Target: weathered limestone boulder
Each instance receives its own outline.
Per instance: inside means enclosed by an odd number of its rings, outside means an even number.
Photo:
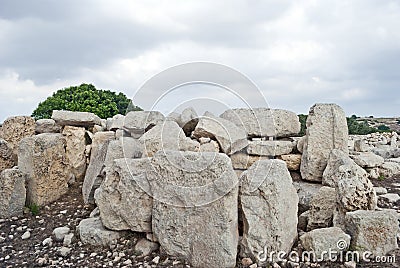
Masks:
[[[359,152],[367,152],[369,151],[369,147],[365,142],[364,140],[360,139],[359,140],[355,140],[354,143],[354,151]]]
[[[308,220],[307,230],[314,230],[312,229],[331,227],[333,220],[333,213],[336,207],[336,192],[334,188],[324,186],[319,189],[318,193],[314,195],[310,203],[310,207],[309,211]]]
[[[338,149],[348,153],[348,129],[345,114],[341,107],[335,104],[316,104],[310,108],[309,115],[307,119],[307,125],[305,145],[304,146],[300,170],[302,175],[302,178],[309,181],[322,181],[323,171],[325,170],[331,149]]]
[[[237,213],[238,191],[238,182],[231,165],[230,160],[225,154],[213,153],[202,153],[171,151],[160,151],[152,159],[153,168],[158,171],[148,177],[154,197],[152,216],[152,229],[163,250],[169,255],[181,257],[189,261],[192,267],[234,267],[236,263],[238,236],[238,218]]]
[[[184,109],[180,115],[178,123],[180,127],[181,127],[187,136],[190,136],[190,134],[195,128],[199,120],[198,116],[196,112],[192,107],[187,107],[189,108]]]
[[[111,167],[115,159],[130,158],[128,159],[138,158],[142,157],[144,148],[141,142],[137,139],[130,137],[122,137],[117,140],[113,140],[109,141],[109,143],[104,163],[104,167]]]
[[[360,210],[346,213],[346,232],[350,234],[352,238],[351,241],[351,248],[362,253],[366,251],[371,251],[374,256],[384,256],[390,251],[397,248],[397,234],[399,231],[397,213],[393,210],[373,211]]]
[[[6,141],[13,151],[13,158],[16,163],[17,160],[18,150],[18,146],[20,142],[23,138],[33,136],[35,133],[35,122],[33,118],[28,116],[14,116],[8,118],[4,121],[0,130],[0,137]]]
[[[62,128],[60,125],[56,124],[55,120],[51,119],[40,119],[36,121],[35,129],[35,133],[37,134],[46,133],[60,133],[62,129]]]
[[[355,163],[362,167],[367,168],[371,168],[378,167],[384,163],[384,158],[380,156],[370,152],[365,152],[367,153],[360,153],[356,155],[352,155],[352,157]]]
[[[248,145],[247,135],[244,129],[240,128],[230,121],[210,115],[201,117],[198,122],[195,129],[192,133],[192,136],[198,139],[202,137],[206,137],[216,139],[220,146],[223,152],[230,155],[244,148]]]
[[[328,160],[327,165],[323,173],[322,182],[322,184],[331,187],[336,187],[339,177],[338,175],[339,167],[343,165],[355,165],[354,161],[349,157],[349,155],[341,150],[335,149],[333,149],[330,154]]]
[[[144,150],[144,155],[150,157],[154,155],[157,151],[162,150],[170,150],[193,151],[199,151],[199,143],[187,137],[184,132],[179,126],[176,122],[167,120],[157,125],[142,135],[138,140],[143,144]]]
[[[300,123],[297,115],[293,112],[279,109],[259,108],[250,109],[242,108],[226,110],[225,112],[219,116],[234,123],[241,128],[247,129],[246,130],[248,137],[287,137],[298,134],[300,130]]]
[[[25,204],[26,197],[25,180],[25,174],[16,167],[12,169],[6,169],[0,172],[0,218],[9,218],[14,216],[18,216],[22,215]]]
[[[112,118],[108,118],[106,122],[106,129],[110,131],[115,131],[118,129],[122,129],[124,125],[125,117],[124,115],[118,114],[116,116],[115,114]]]
[[[103,170],[109,142],[115,138],[115,133],[111,131],[106,132],[97,132],[94,136],[92,142],[90,160],[85,176],[83,184],[82,189],[83,198],[85,203],[94,203],[94,192],[100,185],[104,178]]]
[[[374,210],[377,205],[377,199],[375,191],[366,171],[354,164],[344,165],[339,167],[338,174],[339,179],[337,183],[336,194],[337,206],[334,218],[334,225],[340,227],[344,227],[344,219],[346,212],[358,210]]]
[[[400,173],[400,163],[392,162],[387,161],[389,162],[384,162],[379,168],[379,175],[380,175],[386,178],[391,177]]]
[[[284,154],[286,155],[281,155],[277,158],[282,160],[286,163],[288,170],[293,171],[297,171],[300,169],[301,159],[302,158],[301,154]]]
[[[242,244],[243,254],[253,258],[257,257],[258,253],[266,249],[270,252],[273,251],[281,251],[289,252],[295,242],[297,235],[297,206],[299,199],[288,170],[285,163],[281,160],[260,160],[251,166],[247,171],[243,172],[241,178],[240,203],[244,225]]]
[[[5,140],[1,139],[0,140],[0,172],[5,169],[12,168],[16,164],[13,157],[13,149]]]
[[[53,111],[51,119],[55,120],[55,121],[58,125],[65,126],[65,125],[74,126],[91,127],[95,125],[101,125],[101,118],[96,115],[92,113],[88,112],[64,111],[66,110],[53,110]]]
[[[269,159],[268,157],[260,156],[249,155],[246,153],[241,152],[237,152],[237,153],[230,155],[231,160],[233,168],[236,169],[240,169],[242,170],[247,169],[255,163],[256,161],[261,160]]]
[[[21,171],[27,174],[27,195],[26,204],[44,205],[53,202],[67,192],[68,188],[69,172],[67,164],[65,148],[66,144],[65,138],[62,134],[50,133],[45,133],[25,138],[19,143],[18,166]]]
[[[305,147],[306,136],[302,136],[297,142],[297,143],[296,147],[299,152],[302,153],[303,153],[304,145]]]
[[[400,148],[394,148],[390,146],[381,146],[378,148],[373,148],[371,151],[375,154],[384,158],[385,159],[391,158],[395,158],[400,157]]]
[[[82,243],[94,246],[98,246],[109,247],[117,243],[117,241],[121,236],[121,232],[114,231],[105,229],[99,217],[95,217],[93,218],[83,219],[77,227],[79,233],[80,239]]]
[[[146,178],[147,174],[152,169],[149,158],[133,159],[118,159],[114,160],[112,165],[106,171],[106,177],[102,184],[95,192],[95,200],[100,212],[101,219],[105,227],[112,230],[131,230],[137,232],[151,232],[151,218],[153,199],[141,187],[139,182]]]
[[[329,258],[329,252],[331,252],[331,256],[334,257],[347,250],[350,244],[351,237],[347,234],[341,229],[337,227],[331,227],[329,228],[316,229],[304,234],[300,237],[300,241],[305,250],[314,253],[313,257],[312,262],[321,261],[326,260],[324,261],[333,260]]]
[[[312,183],[304,181],[296,181],[292,183],[295,187],[299,198],[299,203],[298,205],[299,209],[299,213],[302,213],[310,209],[310,205],[312,198],[313,200],[314,195],[316,195],[322,186],[321,184]]]
[[[200,143],[199,152],[220,152],[220,148],[218,143],[216,141],[212,140],[210,142],[201,144]]]
[[[148,256],[149,255],[153,252],[159,249],[159,244],[148,240],[145,238],[141,238],[136,244],[134,248],[136,252],[140,253],[140,257]]]
[[[387,194],[383,194],[379,196],[379,199],[381,199],[385,201],[385,202],[392,203],[392,204],[395,203],[400,200],[400,196],[398,194],[392,193],[385,193]]]
[[[248,146],[247,148],[247,152],[249,155],[270,156],[270,157],[282,155],[291,153],[295,146],[294,142],[288,141],[282,141],[278,140],[274,141],[274,140],[270,141],[268,140],[264,141],[260,140],[255,140],[257,141],[250,141]]]
[[[78,180],[82,180],[84,178],[86,169],[86,156],[85,152],[86,146],[86,142],[85,135],[86,131],[84,127],[65,126],[62,133],[66,140],[66,158],[70,171],[74,177]]]
[[[156,125],[163,122],[165,119],[164,115],[157,111],[132,111],[126,114],[123,128],[129,132],[130,132],[132,137],[136,138],[140,138],[144,133]]]

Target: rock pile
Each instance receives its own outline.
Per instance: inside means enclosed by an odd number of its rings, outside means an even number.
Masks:
[[[208,113],[199,117],[192,108],[167,116],[155,111],[137,111],[104,120],[91,113],[54,111],[52,118],[35,121],[29,117],[16,117],[5,120],[0,132],[0,218],[21,215],[24,206],[45,206],[58,199],[76,182],[82,183],[82,199],[89,206],[97,206],[90,217],[81,221],[75,233],[67,227],[55,230],[54,236],[64,243],[58,254],[63,257],[70,255],[71,246],[77,234],[81,243],[96,246],[113,247],[122,238],[133,232],[142,233],[144,237],[135,246],[144,257],[159,248],[166,254],[186,260],[192,267],[235,267],[239,255],[243,265],[254,267],[270,262],[278,260],[260,258],[261,254],[283,251],[287,253],[294,249],[312,251],[317,254],[336,247],[339,240],[346,245],[338,250],[345,251],[351,248],[371,251],[375,256],[386,254],[397,247],[398,213],[394,210],[382,210],[377,208],[378,199],[397,201],[396,197],[381,188],[377,193],[370,180],[400,173],[400,151],[397,134],[373,134],[365,136],[348,136],[345,114],[339,106],[334,104],[315,104],[310,110],[305,137],[297,137],[300,125],[297,115],[290,111],[264,108],[228,110],[218,117]]]

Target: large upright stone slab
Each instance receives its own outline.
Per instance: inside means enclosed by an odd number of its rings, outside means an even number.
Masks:
[[[399,225],[397,213],[393,210],[374,211],[360,210],[346,213],[345,222],[346,220],[346,232],[350,234],[352,238],[351,241],[351,248],[360,252],[360,256],[366,251],[370,251],[375,256],[383,256],[392,250],[397,248],[397,234],[399,231]]]
[[[86,131],[84,127],[65,126],[62,133],[65,137],[66,141],[66,156],[67,162],[69,166],[69,169],[73,175],[77,180],[83,180],[85,175],[86,167],[86,155],[85,151],[86,147],[86,142],[85,135]]]
[[[152,197],[147,194],[136,181],[145,179],[147,175],[152,169],[149,158],[133,159],[122,158],[113,161],[112,165],[106,169],[106,177],[101,185],[95,192],[95,200],[100,212],[101,219],[105,227],[112,230],[131,230],[137,232],[151,232]]]
[[[0,140],[0,172],[5,169],[12,168],[16,163],[13,156],[13,149],[5,140],[1,139]]]
[[[300,123],[297,115],[293,112],[279,109],[259,108],[248,109],[244,108],[226,110],[225,112],[219,116],[234,123],[238,126],[245,129],[249,137],[287,137],[298,134],[300,131]]]
[[[198,151],[200,145],[198,142],[191,139],[186,136],[183,130],[179,126],[176,122],[167,120],[157,125],[142,135],[139,140],[143,145],[144,151],[144,155],[150,157],[154,155],[157,151],[162,150],[169,150],[192,151]]]
[[[281,160],[260,160],[251,166],[247,171],[243,172],[240,179],[241,183],[240,201],[241,209],[243,212],[243,220],[244,224],[242,246],[244,254],[253,258],[257,257],[259,252],[266,250],[269,252],[273,251],[277,252],[281,251],[288,252],[290,251],[297,237],[297,207],[299,200],[295,187],[293,186],[291,177],[285,163]]]
[[[164,115],[157,111],[130,111],[125,117],[123,128],[129,132],[133,138],[139,138],[147,131],[156,125],[163,122],[165,119]]]
[[[90,160],[85,176],[82,188],[83,199],[85,203],[94,203],[94,192],[100,185],[104,178],[104,174],[102,172],[105,162],[109,142],[115,138],[115,133],[111,131],[106,132],[98,132],[94,135],[92,140]]]
[[[17,160],[18,150],[18,146],[20,142],[23,138],[33,136],[35,133],[35,122],[33,118],[29,116],[14,116],[8,118],[4,121],[0,130],[0,138],[4,139],[12,149],[13,153],[13,158],[16,163]]]
[[[27,204],[46,205],[56,200],[68,191],[69,170],[67,165],[65,148],[66,144],[65,138],[62,134],[45,133],[34,136],[25,138],[20,142],[18,160],[18,166],[21,171],[27,174]]]
[[[204,116],[200,118],[198,123],[195,129],[192,134],[192,136],[198,139],[202,137],[211,138],[216,139],[220,146],[223,152],[230,155],[244,148],[248,145],[247,135],[244,129],[237,126],[232,122],[222,118],[215,117],[208,113],[208,116]]]
[[[238,238],[238,218],[237,213],[238,191],[238,181],[229,159],[226,155],[218,153],[203,153],[168,151],[164,152],[160,151],[152,159],[153,168],[157,171],[148,177],[154,196],[152,223],[153,232],[165,252],[169,255],[180,257],[189,261],[192,267],[235,267],[236,261]]]
[[[345,114],[341,107],[335,104],[316,104],[311,107],[307,121],[306,139],[305,141],[300,169],[301,173],[303,179],[311,181],[322,181],[322,177],[328,161],[329,155],[332,149],[339,149],[348,154],[348,129]]]
[[[75,126],[90,127],[96,125],[101,125],[101,118],[96,115],[92,113],[88,112],[67,111],[63,110],[53,110],[53,111],[51,119],[55,120],[55,122],[59,125],[66,126],[64,125]]]
[[[25,204],[26,197],[25,180],[25,174],[16,167],[12,169],[6,169],[0,172],[0,218],[9,218],[14,216],[18,216],[22,215]]]

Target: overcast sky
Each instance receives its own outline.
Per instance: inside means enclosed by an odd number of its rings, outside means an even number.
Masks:
[[[334,102],[342,106],[348,115],[400,116],[400,1],[373,0],[345,1],[283,1],[135,1],[75,0],[63,1],[41,0],[0,0],[0,121],[11,115],[30,115],[39,102],[49,96],[58,89],[82,83],[92,83],[98,88],[124,92],[129,97],[133,97],[141,85],[153,76],[172,66],[193,61],[214,62],[228,66],[244,74],[258,86],[271,108],[282,108],[301,113],[307,113],[311,105],[317,102]],[[207,97],[218,102],[224,102],[217,90],[207,89]],[[174,103],[174,98],[166,98],[166,104],[176,108],[183,103]],[[147,104],[134,100],[136,104],[148,109]]]

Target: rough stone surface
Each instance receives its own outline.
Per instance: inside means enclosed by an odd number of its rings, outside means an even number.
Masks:
[[[35,204],[39,206],[47,204],[56,200],[68,190],[69,171],[66,162],[66,154],[65,150],[66,142],[62,134],[44,133],[34,136],[25,138],[20,143],[19,149],[18,166],[21,171],[27,174],[27,201],[26,199],[27,204]]]
[[[311,261],[316,261],[319,259],[329,260],[329,255],[323,252],[337,252],[336,254],[332,254],[332,256],[338,256],[339,252],[343,252],[349,248],[351,236],[347,234],[341,229],[337,227],[331,227],[329,228],[316,229],[304,234],[300,237],[300,241],[305,250],[314,252],[316,258]],[[338,241],[344,241],[344,243],[338,244]]]
[[[82,188],[83,198],[85,203],[94,203],[94,192],[100,185],[104,178],[104,174],[102,173],[109,143],[112,139],[114,141],[115,133],[111,131],[106,132],[99,132],[95,134],[92,141],[90,161],[86,172]]]
[[[384,162],[379,168],[379,175],[385,177],[383,178],[388,178],[398,174],[400,174],[400,163],[392,162]]]
[[[360,166],[366,168],[372,168],[377,167],[383,164],[384,162],[384,158],[375,154],[370,152],[365,152],[367,153],[360,153],[356,155],[352,155],[353,160]]]
[[[115,131],[118,129],[122,129],[124,125],[125,117],[124,115],[118,114],[116,115],[115,115],[109,120],[107,120],[106,127],[107,130]]]
[[[26,197],[25,180],[25,175],[17,167],[12,169],[6,169],[0,172],[0,218],[9,218],[14,216],[18,216],[22,215],[25,204]]]
[[[157,151],[162,150],[170,150],[193,151],[199,151],[199,143],[187,137],[184,132],[179,126],[176,122],[167,120],[157,125],[142,135],[139,140],[143,144],[144,150],[144,155],[150,157],[154,155]]]
[[[65,126],[65,125],[74,126],[91,127],[95,125],[101,125],[101,119],[96,115],[92,113],[88,112],[64,111],[66,110],[53,110],[52,116],[51,119],[55,120],[55,121],[58,125]]]
[[[293,182],[294,187],[295,186],[297,193],[299,197],[299,206],[298,204],[299,209],[299,213],[302,213],[310,209],[310,204],[313,197],[313,196],[317,194],[322,185],[303,181],[297,181]]]
[[[201,153],[169,151],[157,153],[152,160],[152,165],[157,172],[148,177],[154,196],[152,223],[153,232],[165,252],[170,255],[181,257],[188,260],[193,267],[234,267],[236,262],[238,238],[238,220],[237,216],[238,182],[231,165],[230,160],[226,155],[217,153]]]
[[[35,132],[36,134],[47,133],[59,133],[61,132],[62,128],[60,125],[56,124],[55,120],[51,119],[40,119],[36,121]]]
[[[53,230],[53,235],[55,236],[55,240],[58,241],[63,241],[66,234],[70,233],[70,228],[68,226],[64,226],[62,227],[58,227]]]
[[[296,145],[293,142],[289,141],[282,141],[276,140],[278,141],[250,141],[248,146],[247,148],[247,152],[249,155],[270,156],[277,156],[281,155],[290,154]]]
[[[20,141],[26,137],[34,136],[35,132],[35,122],[33,118],[28,116],[14,116],[8,118],[4,121],[0,130],[0,137],[5,140],[12,149],[13,153],[13,158],[15,162],[17,162],[18,148]]]
[[[376,256],[384,256],[390,251],[397,248],[397,239],[396,237],[399,230],[397,213],[393,210],[373,211],[360,210],[346,213],[346,232],[350,234],[352,238],[351,241],[351,248],[358,251],[361,253],[367,250],[372,252]]]
[[[126,114],[123,128],[131,133],[132,137],[136,138],[140,138],[144,133],[156,125],[163,122],[165,119],[164,115],[157,111],[132,111]]]
[[[105,167],[111,167],[115,159],[128,158],[130,159],[142,157],[143,151],[144,149],[142,143],[138,140],[131,137],[122,137],[117,140],[111,140],[108,146],[104,164]]]
[[[331,187],[335,187],[337,186],[337,182],[339,178],[337,175],[338,175],[339,167],[343,165],[348,165],[355,164],[353,160],[350,159],[349,155],[341,150],[335,149],[333,149],[330,154],[328,160],[327,165],[323,173],[322,182],[322,184]]]
[[[182,128],[186,135],[190,136],[190,134],[195,128],[199,120],[198,116],[196,112],[192,107],[187,107],[189,108],[184,109],[180,115],[178,123],[181,128]]]
[[[0,172],[5,169],[11,168],[16,165],[13,154],[13,150],[11,146],[5,140],[1,139],[0,140]]]
[[[218,143],[216,141],[212,140],[210,142],[202,144],[200,144],[199,151],[200,152],[220,152],[220,148]]]
[[[227,154],[230,155],[246,147],[248,144],[247,136],[245,130],[240,128],[230,121],[210,115],[201,117],[195,129],[192,134],[192,136],[198,139],[202,137],[206,137],[216,139],[219,144],[222,151]]]
[[[369,147],[365,142],[364,140],[360,139],[359,140],[355,140],[354,143],[354,150],[357,152],[367,152],[369,151]]]
[[[142,238],[136,243],[135,248],[134,248],[136,252],[140,252],[140,256],[144,257],[149,255],[153,252],[159,249],[159,244],[148,240],[144,238]]]
[[[116,241],[120,238],[121,234],[120,232],[114,231],[109,230],[105,229],[99,217],[94,218],[90,218],[82,220],[78,226],[77,229],[79,233],[80,239],[83,244],[88,244],[94,246],[110,246],[116,243]]]
[[[386,201],[387,202],[391,203],[395,203],[400,200],[400,196],[398,194],[392,193],[388,193],[381,195],[378,197]]]
[[[236,152],[238,153],[233,154],[230,156],[233,168],[236,169],[240,169],[242,170],[247,169],[257,161],[260,160],[270,159],[267,157],[261,156],[257,156],[249,155],[246,153],[240,152]]]
[[[297,115],[293,112],[279,109],[257,108],[251,109],[239,108],[225,111],[220,117],[228,120],[234,123],[238,126],[245,129],[249,137],[286,137],[298,134],[300,130],[300,123]]]
[[[318,193],[314,195],[310,203],[310,208],[309,212],[307,230],[314,230],[312,229],[331,227],[333,222],[333,212],[336,206],[336,192],[334,188],[324,186],[319,189]]]
[[[347,211],[353,211],[361,209],[372,210],[376,208],[377,201],[376,194],[374,190],[373,185],[368,178],[368,174],[362,169],[356,165],[343,165],[339,167],[338,176],[339,178],[337,186],[337,200],[341,207],[342,207]]]
[[[323,172],[326,167],[330,152],[333,149],[338,149],[348,153],[348,129],[345,114],[341,107],[335,104],[316,104],[311,107],[307,121],[306,137],[300,169],[303,179],[311,181],[322,181]]]
[[[386,146],[382,146],[378,148],[373,148],[371,151],[375,154],[380,156],[384,158],[384,159],[395,158],[400,157],[400,148],[393,148],[389,146],[385,147]]]
[[[284,155],[281,155],[277,158],[283,160],[286,164],[288,169],[291,171],[298,171],[300,168],[301,160],[302,156],[299,154],[288,154]]]
[[[304,145],[305,147],[306,136],[302,136],[298,141],[296,146],[298,151],[301,153],[303,153]]]
[[[151,170],[150,160],[147,158],[139,159],[118,159],[114,160],[112,166],[106,170],[106,177],[102,184],[95,192],[95,199],[100,212],[100,216],[104,226],[112,230],[130,230],[138,232],[151,232],[151,217],[153,200],[141,187],[137,182],[141,180],[140,176],[147,177],[147,172]]]
[[[281,160],[260,160],[254,164],[246,171],[242,175],[240,179],[241,183],[240,202],[244,224],[242,244],[243,254],[253,258],[266,247],[269,252],[274,251],[282,251],[289,252],[295,242],[297,235],[297,206],[299,199],[288,170],[285,163]]]
[[[84,178],[86,169],[86,156],[85,152],[86,146],[86,142],[85,135],[86,131],[84,127],[65,126],[62,133],[65,137],[66,141],[66,159],[69,166],[69,169],[74,176],[77,180],[81,180]]]

